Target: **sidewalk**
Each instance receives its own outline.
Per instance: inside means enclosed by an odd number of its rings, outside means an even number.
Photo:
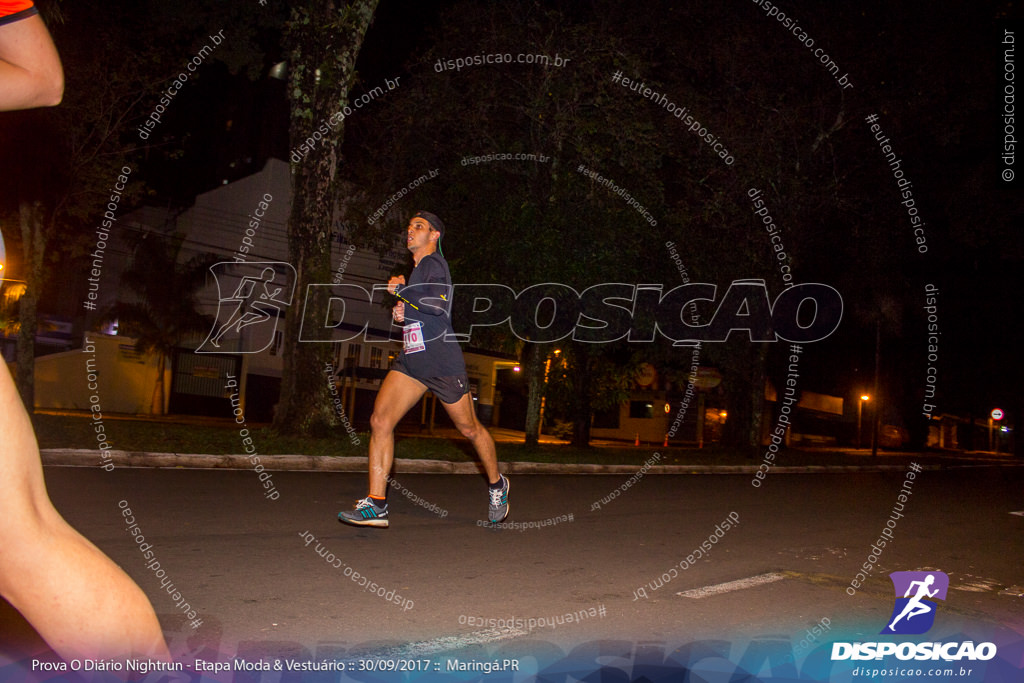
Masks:
[[[591,440],[589,451],[572,447],[567,441],[541,434],[539,458],[531,449],[523,449],[524,432],[500,427],[488,428],[498,446],[502,470],[511,474],[597,474],[630,475],[640,470],[656,474],[752,474],[767,470],[773,473],[829,473],[903,471],[913,462],[928,470],[991,466],[1022,466],[1024,461],[1011,455],[981,452],[931,451],[916,453],[880,450],[874,458],[869,448],[805,446],[780,451],[776,460],[746,457],[733,451],[717,452],[714,446],[699,450],[691,444],[634,443],[610,440]],[[225,418],[196,418],[192,416],[148,416],[106,415],[109,420],[156,423],[172,429],[193,427],[225,429],[231,436],[226,440],[205,434],[197,440],[169,438],[170,432],[159,432],[161,438],[127,438],[128,449],[106,451],[105,460],[98,449],[65,447],[89,441],[58,423],[53,427],[60,436],[41,448],[43,465],[56,466],[165,468],[211,469],[250,469],[258,465],[272,471],[302,471],[367,472],[366,443],[340,451],[319,447],[301,439],[263,445],[271,454],[258,453],[258,460],[240,452],[236,421]],[[465,450],[454,447],[466,442],[452,426],[437,427],[431,432],[412,424],[399,425],[397,435],[409,444],[409,450],[399,449],[395,467],[398,473],[476,474],[482,471]],[[49,415],[85,418],[89,414],[78,411],[46,411]],[[428,458],[400,457],[414,453]],[[261,426],[251,422],[246,428],[256,429]]]
[[[106,461],[115,467],[211,469],[251,469],[255,464],[247,455],[220,455],[140,452],[109,450]],[[304,471],[367,472],[367,457],[331,457],[300,455],[259,455],[259,463],[268,471]],[[502,461],[501,470],[508,474],[598,474],[627,475],[637,473],[640,465],[599,465],[591,464],[516,462]],[[878,464],[841,465],[837,464],[789,466],[781,465],[770,467],[772,473],[806,474],[901,471],[906,470],[906,464],[885,464],[885,455],[880,454]],[[483,471],[476,462],[453,462],[440,460],[395,458],[395,473],[477,474]],[[98,449],[43,449],[41,453],[43,466],[100,467],[103,463]],[[650,465],[644,472],[652,474],[753,474],[759,470],[760,463],[745,465]],[[1024,464],[1005,457],[958,457],[950,462],[941,462],[942,457],[930,454],[917,454],[924,463],[920,469],[929,470],[991,466],[1020,467]],[[916,454],[898,453],[902,457],[912,457]],[[971,461],[969,465],[962,464],[963,460]]]

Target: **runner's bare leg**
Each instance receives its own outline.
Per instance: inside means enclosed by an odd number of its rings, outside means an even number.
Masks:
[[[370,420],[371,430],[369,446],[369,495],[381,498],[386,497],[387,481],[394,459],[394,429],[405,414],[417,403],[427,390],[424,384],[403,373],[392,370],[385,377],[375,400],[373,413]]]
[[[500,477],[494,441],[489,432],[479,421],[476,415],[471,394],[467,393],[454,404],[442,403],[456,427],[473,445],[484,467],[489,483],[494,484],[498,482]]]
[[[5,364],[0,360],[0,431],[5,437],[0,454],[0,593],[16,608],[58,654],[65,658],[99,658],[120,657],[170,659],[162,631],[147,596],[122,569],[68,524],[54,508],[46,491],[36,438]],[[96,510],[97,516],[121,517],[113,505],[108,511]]]

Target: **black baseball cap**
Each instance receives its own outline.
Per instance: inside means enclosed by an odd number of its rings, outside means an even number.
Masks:
[[[444,236],[445,227],[443,223],[439,217],[433,213],[428,211],[417,211],[414,215],[414,217],[419,217],[425,219],[440,235],[439,239]]]

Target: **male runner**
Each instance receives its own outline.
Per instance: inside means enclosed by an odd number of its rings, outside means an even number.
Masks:
[[[53,506],[46,490],[37,442],[28,416],[4,361],[0,358],[0,435],[4,436],[0,456],[0,595],[16,608],[58,654],[66,659],[104,659],[112,657],[153,658],[167,661],[170,657],[158,620],[146,595],[122,569],[67,523]],[[57,105],[63,97],[64,81],[62,65],[47,30],[31,0],[0,0],[0,111]],[[6,253],[0,233],[0,262]],[[113,506],[101,512],[115,518]]]
[[[454,335],[450,317],[452,293],[451,277],[447,263],[437,250],[445,228],[440,219],[432,213],[420,210],[411,219],[407,228],[407,247],[413,256],[414,267],[407,286],[403,276],[389,278],[388,291],[401,299],[392,310],[394,321],[404,324],[403,349],[385,378],[377,395],[372,416],[369,450],[369,495],[358,502],[354,510],[339,512],[340,522],[360,526],[389,527],[386,499],[387,481],[394,458],[394,429],[399,421],[429,389],[438,397],[459,431],[472,442],[488,477],[489,520],[494,523],[502,521],[508,514],[508,479],[499,473],[493,438],[477,419],[461,350],[455,341],[445,341],[445,334]]]

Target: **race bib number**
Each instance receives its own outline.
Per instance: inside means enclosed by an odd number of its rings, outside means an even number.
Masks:
[[[418,321],[404,326],[403,331],[403,346],[405,354],[417,353],[425,350],[425,343],[423,338],[422,325]]]

